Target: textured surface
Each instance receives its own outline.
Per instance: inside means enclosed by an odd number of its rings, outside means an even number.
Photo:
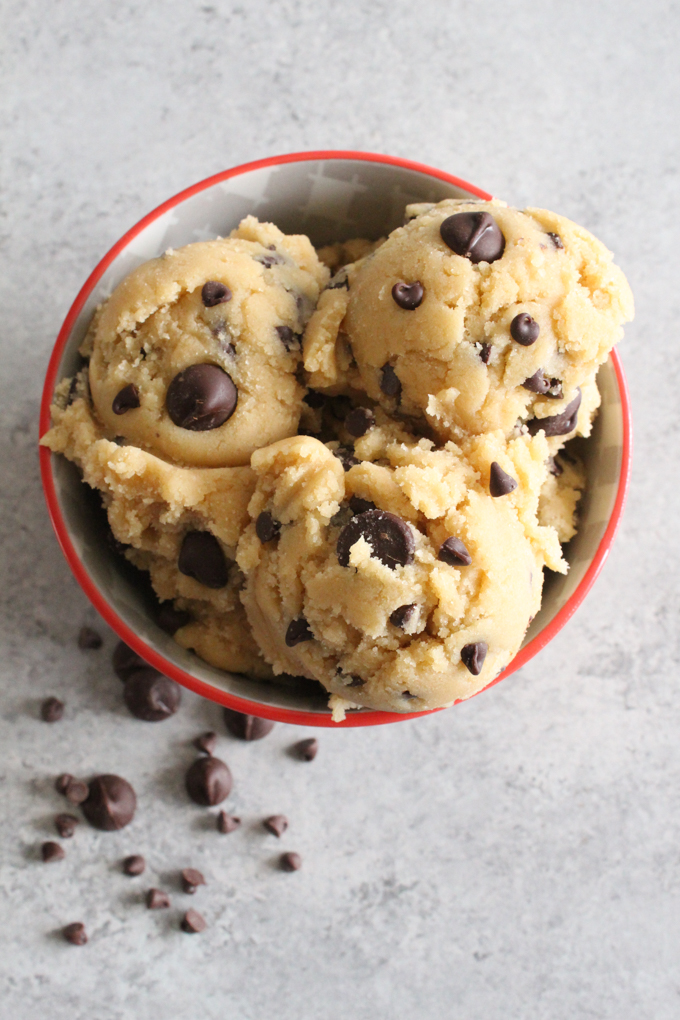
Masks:
[[[542,5],[529,2],[320,2],[42,4],[4,0],[2,6],[2,370],[0,374],[2,645],[1,977],[3,1012],[17,1020],[228,1017],[232,1020],[357,1017],[571,1020],[576,1017],[675,1020],[680,1004],[680,756],[678,696],[677,394],[680,359],[677,353],[679,18],[677,5],[658,0]],[[628,510],[605,571],[582,609],[558,638],[521,673],[453,712],[377,730],[321,733],[318,758],[301,764],[285,752],[304,732],[279,726],[265,741],[243,745],[226,736],[218,709],[187,694],[178,716],[149,725],[128,716],[104,651],[79,652],[76,631],[93,618],[50,533],[37,478],[36,421],[42,374],[59,324],[91,267],[125,229],[168,195],[223,167],[276,152],[326,146],[388,151],[446,168],[510,201],[556,209],[590,229],[615,252],[636,296],[637,316],[620,350],[631,382],[637,453]],[[98,833],[81,824],[61,862],[43,865],[38,851],[63,803],[52,790],[53,775],[119,772],[136,786],[140,803],[133,825],[119,833]],[[245,821],[231,836],[218,835],[182,791],[191,738],[209,727],[221,732],[216,752],[234,772],[235,789],[225,806]],[[91,939],[84,948],[63,944],[54,931],[77,919],[86,922]],[[209,882],[191,899],[178,891],[177,872],[197,866]],[[167,888],[174,901],[170,911],[146,912],[141,893],[151,885]],[[67,702],[65,717],[51,726],[39,720],[39,702],[51,693]],[[209,928],[193,937],[178,931],[179,917],[190,905],[205,916]],[[286,813],[291,825],[280,841],[259,829],[262,816]],[[135,851],[150,861],[145,877],[121,875],[118,861]],[[286,875],[272,864],[287,849],[303,855],[302,870]]]

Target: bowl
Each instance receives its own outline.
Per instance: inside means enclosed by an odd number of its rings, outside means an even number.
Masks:
[[[78,370],[78,350],[96,306],[138,265],[172,247],[228,234],[247,213],[277,224],[285,232],[306,233],[317,246],[358,236],[376,239],[400,225],[406,203],[436,201],[453,197],[490,199],[490,194],[447,173],[407,160],[361,152],[322,151],[283,155],[239,166],[200,182],[169,199],[131,228],[100,261],[79,292],[60,330],[47,371],[41,407],[40,436],[50,427],[50,406],[57,381]],[[120,637],[154,667],[200,695],[241,712],[291,723],[320,726],[364,726],[400,721],[428,713],[397,714],[364,709],[350,712],[343,723],[333,723],[323,693],[314,685],[281,686],[219,671],[181,647],[157,626],[150,610],[150,590],[106,542],[106,519],[98,495],[83,484],[75,466],[41,446],[40,463],[46,502],[57,537],[76,579],[99,613]],[[590,438],[583,447],[589,483],[581,504],[580,530],[564,549],[571,568],[566,576],[547,574],[542,608],[534,620],[515,659],[489,687],[515,672],[535,655],[561,630],[589,592],[609,552],[623,509],[629,477],[631,430],[626,384],[619,357],[614,351],[597,375],[603,401]]]

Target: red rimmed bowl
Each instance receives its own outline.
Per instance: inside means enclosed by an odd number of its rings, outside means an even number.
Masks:
[[[378,238],[401,224],[405,204],[459,197],[491,198],[487,193],[447,173],[405,160],[366,153],[324,151],[283,155],[237,167],[202,181],[165,202],[128,231],[98,264],[79,293],[62,326],[47,371],[41,407],[40,436],[50,427],[50,406],[57,381],[77,370],[79,348],[95,308],[133,268],[168,249],[226,234],[248,213],[276,223],[284,232],[307,233],[316,246],[356,236]],[[210,699],[240,711],[290,723],[323,726],[378,725],[428,713],[399,714],[365,710],[349,712],[344,723],[333,724],[323,694],[310,693],[310,688],[283,687],[219,671],[180,647],[154,623],[147,592],[106,541],[104,516],[97,497],[81,480],[74,465],[40,447],[41,472],[48,508],[59,543],[78,582],[97,610],[118,635],[151,664],[186,687]],[[629,479],[631,427],[626,385],[619,357],[614,351],[597,376],[603,401],[592,434],[583,447],[589,483],[582,502],[580,530],[564,550],[571,567],[567,575],[547,575],[542,608],[529,629],[520,652],[490,687],[523,666],[557,634],[582,602],[603,566],[621,517]]]

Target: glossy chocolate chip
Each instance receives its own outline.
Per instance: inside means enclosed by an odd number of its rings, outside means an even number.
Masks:
[[[193,744],[196,749],[210,756],[213,754],[217,741],[217,734],[213,731],[207,731],[194,739]]]
[[[87,626],[83,626],[80,630],[78,636],[78,647],[83,650],[96,650],[102,647],[103,640],[100,634],[93,629]]]
[[[220,589],[228,584],[229,566],[219,541],[212,533],[205,531],[190,531],[184,536],[178,560],[178,568],[179,572],[212,589]]]
[[[233,784],[232,775],[227,765],[219,759],[214,757],[204,757],[196,760],[187,771],[185,779],[186,790],[192,800],[201,806],[214,806],[222,802],[230,794]]]
[[[299,346],[302,335],[294,333],[291,327],[284,325],[276,326],[276,331],[283,345],[288,352],[295,347]]]
[[[62,930],[62,935],[66,941],[73,945],[81,946],[86,944],[88,940],[84,924],[81,922],[74,922],[65,926]]]
[[[402,385],[392,365],[388,363],[382,367],[381,371],[380,388],[383,393],[388,396],[398,398],[401,393]]]
[[[454,566],[466,566],[471,564],[472,559],[464,543],[459,539],[453,536],[446,539],[440,547],[438,554],[438,559],[446,564]]]
[[[88,798],[82,804],[82,810],[87,820],[93,827],[106,831],[114,831],[122,829],[132,821],[136,808],[136,794],[130,783],[120,776],[108,774],[95,777],[89,784]]]
[[[534,418],[526,424],[531,435],[535,435],[542,430],[547,437],[566,435],[574,430],[577,426],[578,412],[582,397],[579,389],[576,396],[569,404],[562,413],[542,418]]]
[[[186,625],[190,622],[192,618],[190,613],[185,610],[175,608],[171,602],[165,602],[161,604],[156,613],[156,622],[163,631],[171,635],[175,634],[177,630]]]
[[[413,617],[417,607],[415,603],[403,605],[394,610],[390,616],[390,621],[393,626],[403,629],[410,621]]]
[[[114,650],[112,657],[112,663],[114,671],[121,681],[125,682],[137,671],[152,669],[147,662],[143,659],[126,644],[122,641],[119,641]]]
[[[206,431],[216,429],[225,423],[235,412],[238,400],[238,391],[230,376],[219,366],[212,364],[195,364],[179,372],[173,379],[168,388],[166,396],[166,408],[169,416],[175,425],[183,429],[193,431]]]
[[[494,461],[490,467],[490,477],[489,490],[492,497],[499,497],[507,495],[516,489],[518,484],[516,480],[502,469],[498,463]]]
[[[87,798],[89,794],[89,789],[88,784],[81,780],[69,776],[69,780],[64,791],[64,794],[69,803],[76,805],[82,804]]]
[[[58,833],[61,838],[71,838],[74,834],[76,829],[79,824],[79,819],[73,815],[66,813],[59,813],[55,819],[55,827]]]
[[[556,249],[564,249],[564,245],[561,238],[558,233],[548,231],[547,235],[551,240],[553,244]]]
[[[141,875],[145,870],[146,865],[145,858],[141,855],[136,854],[126,857],[123,861],[123,872],[127,875],[133,877]]]
[[[364,436],[375,423],[375,415],[370,409],[363,407],[357,407],[352,410],[345,419],[345,427],[352,437],[359,438]]]
[[[484,364],[488,364],[490,357],[492,348],[491,344],[487,343],[482,343],[479,353],[480,359]]]
[[[57,697],[49,697],[42,702],[40,713],[44,722],[52,723],[61,720],[64,710],[64,704]]]
[[[530,346],[534,344],[538,337],[540,332],[539,324],[528,313],[524,312],[515,316],[512,320],[510,327],[510,332],[513,339],[522,346]]]
[[[65,851],[59,844],[53,841],[45,841],[41,847],[41,856],[44,863],[52,863],[65,859]]]
[[[231,815],[224,811],[220,811],[217,817],[217,828],[220,833],[225,834],[230,834],[241,826],[241,819]]]
[[[157,888],[150,888],[146,895],[146,905],[148,909],[153,910],[169,908],[171,904],[170,899],[167,893]]]
[[[422,302],[424,295],[424,289],[421,282],[417,281],[410,284],[403,282],[396,283],[392,288],[392,296],[396,304],[401,308],[405,310],[415,310]]]
[[[213,307],[232,300],[232,292],[224,283],[217,281],[208,281],[203,286],[201,292],[201,298],[205,307]]]
[[[300,741],[295,745],[294,750],[297,757],[301,760],[309,762],[313,760],[317,755],[319,746],[317,738],[307,738]]]
[[[283,815],[273,815],[264,820],[263,825],[269,832],[279,838],[280,838],[287,829],[289,824],[288,819]]]
[[[523,388],[538,394],[544,394],[548,393],[551,387],[551,380],[546,377],[540,368],[534,375],[526,379],[522,384]]]
[[[285,642],[288,647],[293,647],[298,644],[309,641],[314,640],[314,636],[309,626],[308,622],[303,616],[290,622],[287,628],[285,638]]]
[[[180,874],[181,885],[184,892],[188,894],[194,894],[199,885],[206,885],[205,879],[202,873],[196,869],[192,868],[183,868]]]
[[[124,699],[129,712],[138,719],[149,722],[155,722],[165,720],[177,712],[181,702],[181,687],[176,682],[152,669],[138,670],[126,681],[124,689]]]
[[[132,383],[127,385],[118,392],[112,403],[112,410],[114,414],[121,415],[132,409],[139,408],[141,403],[138,388]]]
[[[505,239],[498,225],[492,215],[485,211],[471,211],[455,214],[445,219],[440,226],[440,235],[449,248],[457,254],[468,259],[475,264],[482,262],[492,263],[502,256],[505,248]]]
[[[480,641],[465,645],[461,650],[461,660],[471,674],[477,676],[481,672],[488,649],[487,643]]]
[[[273,730],[275,723],[271,720],[241,713],[225,707],[223,713],[225,723],[229,732],[240,740],[252,741],[262,739]]]
[[[280,864],[281,869],[287,872],[293,872],[299,870],[302,866],[302,858],[298,853],[289,851],[281,855]]]
[[[180,924],[181,930],[190,934],[203,932],[206,928],[208,924],[200,913],[193,909],[189,909],[185,913]]]
[[[278,537],[281,528],[281,524],[273,518],[272,514],[268,511],[263,511],[258,516],[255,527],[257,536],[262,543],[267,543]]]
[[[359,460],[355,457],[352,449],[344,445],[340,445],[332,451],[335,457],[339,459],[342,464],[344,470],[347,471],[352,467],[358,464]]]
[[[340,566],[348,567],[350,560],[350,549],[361,537],[370,545],[371,555],[392,569],[410,564],[414,559],[415,543],[411,528],[400,518],[389,512],[378,510],[369,510],[354,517],[343,529],[338,538],[336,550]]]

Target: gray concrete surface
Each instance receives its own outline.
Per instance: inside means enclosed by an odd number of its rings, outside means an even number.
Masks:
[[[665,0],[540,3],[527,0],[244,2],[1,0],[2,254],[0,422],[2,534],[0,778],[1,782],[0,1015],[15,1020],[262,1018],[520,1020],[675,1020],[680,1014],[680,700],[678,696],[678,476],[679,308],[678,137],[680,9]],[[94,617],[60,555],[43,507],[36,462],[37,404],[50,347],[68,306],[98,257],[138,218],[177,190],[230,165],[278,152],[341,146],[393,153],[445,168],[513,202],[550,206],[590,227],[616,252],[637,296],[637,318],[620,347],[631,385],[636,431],[633,483],[622,529],[603,574],[582,609],[552,645],[519,674],[464,706],[428,719],[370,731],[322,733],[319,757],[309,766],[293,761],[286,750],[302,731],[281,726],[263,744],[240,745],[225,734],[216,707],[187,694],[181,714],[155,727],[128,717],[108,665],[113,635],[102,652],[78,652],[76,630]],[[52,776],[61,770],[123,772],[141,796],[138,820],[121,834],[77,832],[62,863],[43,865],[36,854],[58,806]],[[231,805],[246,821],[239,833],[219,837],[180,792],[191,737],[213,725],[237,782]],[[191,900],[175,889],[176,868],[201,867],[210,883],[193,898],[210,925],[200,937],[180,934],[176,918]],[[65,720],[49,728],[37,718],[40,699],[54,692],[68,702]],[[263,813],[288,812],[292,826],[280,845],[257,827]],[[145,912],[140,891],[163,883],[174,895],[170,912]],[[92,940],[79,950],[54,935],[66,921],[84,919]],[[147,854],[151,870],[140,880],[121,876],[118,861],[133,850]],[[304,855],[303,871],[282,875],[271,864],[281,847]]]

